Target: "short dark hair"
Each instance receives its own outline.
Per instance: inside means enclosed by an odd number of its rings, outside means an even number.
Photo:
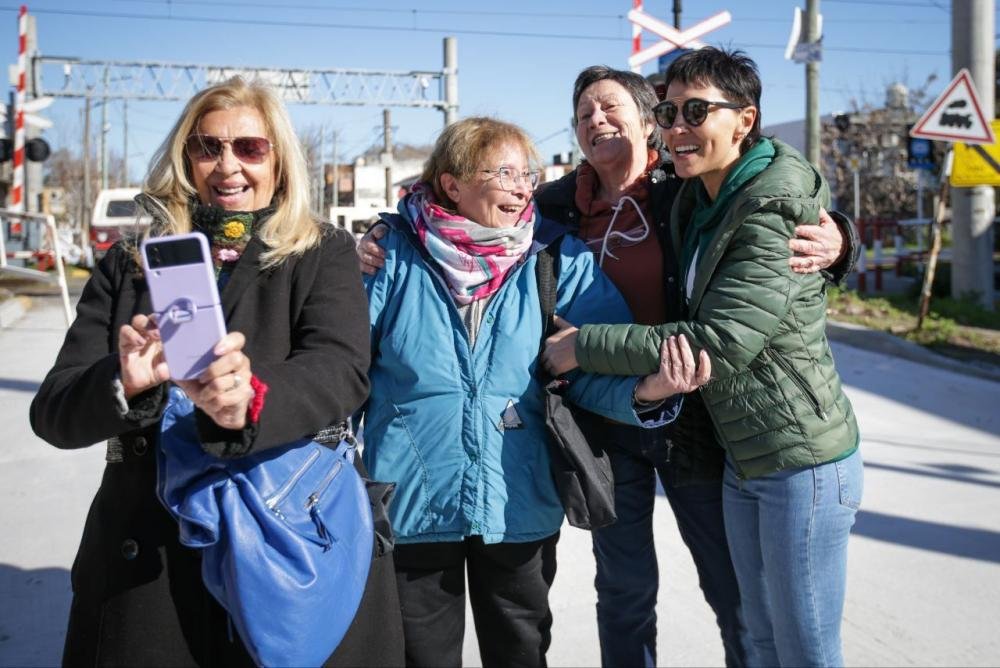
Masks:
[[[573,107],[573,124],[575,128],[577,122],[576,113],[579,100],[585,90],[593,84],[603,80],[610,80],[616,82],[627,90],[635,103],[643,120],[649,123],[653,129],[647,139],[647,146],[659,149],[662,145],[659,129],[655,121],[652,109],[658,102],[655,90],[645,78],[638,74],[628,71],[615,69],[604,65],[596,65],[587,68],[580,72],[574,84],[572,101]]]
[[[760,100],[762,88],[758,67],[754,61],[741,50],[730,50],[708,46],[684,54],[677,58],[669,67],[665,76],[665,84],[668,88],[674,80],[687,84],[716,87],[725,94],[730,102],[756,107],[757,113],[753,126],[740,145],[741,154],[748,150],[761,138],[761,117]]]

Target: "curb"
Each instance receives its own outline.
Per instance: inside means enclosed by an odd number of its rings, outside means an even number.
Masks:
[[[934,352],[917,344],[895,336],[889,333],[875,330],[856,324],[828,320],[826,330],[828,339],[854,347],[902,358],[922,364],[962,374],[969,375],[1000,383],[1000,368],[992,365],[984,365],[952,359]]]
[[[15,296],[0,302],[0,328],[8,328],[22,317],[31,307],[31,298],[24,296]]]

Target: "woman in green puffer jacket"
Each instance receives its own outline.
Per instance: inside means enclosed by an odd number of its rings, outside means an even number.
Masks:
[[[723,496],[727,536],[742,595],[743,612],[752,641],[750,663],[759,666],[842,666],[840,623],[845,591],[847,543],[861,496],[863,477],[856,420],[837,373],[825,334],[825,295],[822,277],[792,273],[788,266],[788,244],[796,221],[815,219],[819,206],[828,206],[829,190],[821,176],[793,148],[760,136],[760,80],[755,63],[742,53],[705,47],[678,58],[666,74],[667,96],[654,110],[679,176],[688,179],[672,209],[672,234],[679,253],[689,321],[659,325],[588,325],[578,331],[569,326],[551,339],[544,358],[551,371],[560,373],[577,366],[590,373],[641,375],[656,369],[662,339],[682,334],[711,356],[715,378],[700,389],[727,457]]]

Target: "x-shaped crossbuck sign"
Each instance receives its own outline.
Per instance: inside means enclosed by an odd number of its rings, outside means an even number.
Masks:
[[[705,44],[696,39],[732,21],[731,14],[727,11],[720,12],[685,30],[680,31],[665,23],[646,14],[639,10],[633,9],[626,15],[629,21],[660,36],[665,40],[646,48],[634,54],[629,58],[628,63],[633,70],[652,59],[681,47],[700,48]]]

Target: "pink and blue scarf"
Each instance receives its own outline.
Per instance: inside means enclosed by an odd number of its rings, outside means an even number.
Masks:
[[[535,219],[534,203],[530,202],[521,214],[516,225],[508,228],[494,228],[486,227],[450,211],[436,203],[432,189],[426,183],[417,183],[411,189],[411,194],[400,203],[400,210],[409,218],[420,241],[442,270],[447,285],[457,304],[465,305],[492,295],[500,289],[508,273],[521,259],[531,246]]]

